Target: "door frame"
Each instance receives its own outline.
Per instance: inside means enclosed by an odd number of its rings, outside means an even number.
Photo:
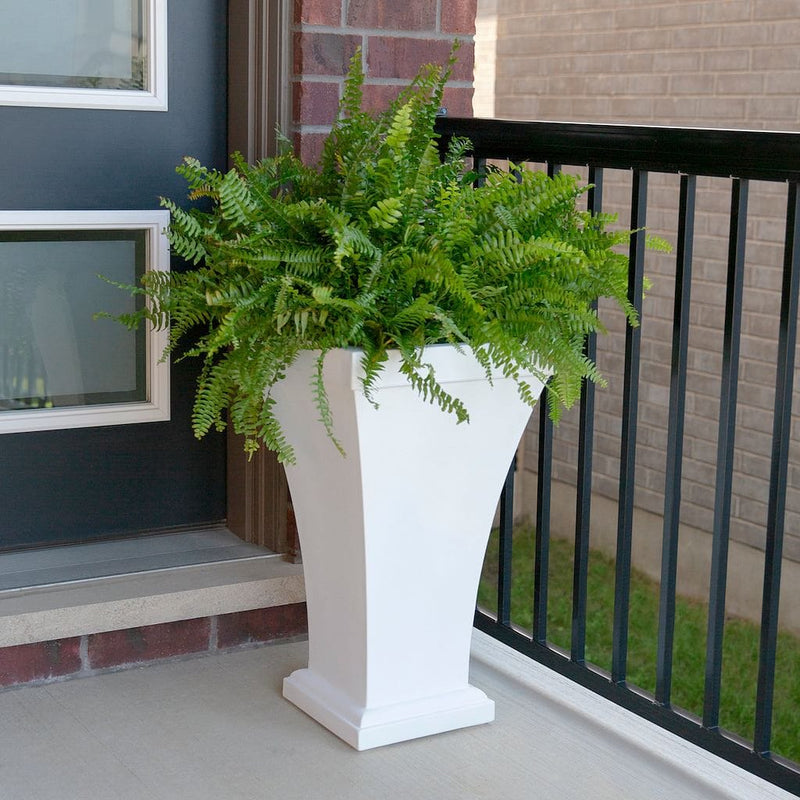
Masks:
[[[290,71],[291,25],[293,3],[289,0],[228,0],[228,148],[230,152],[240,152],[250,164],[277,153],[279,131],[288,133],[291,120],[291,75]],[[299,551],[294,526],[290,520],[289,497],[284,471],[272,452],[262,448],[249,459],[243,451],[243,438],[229,430],[227,436],[227,527],[244,540],[287,555],[291,560],[297,560]]]

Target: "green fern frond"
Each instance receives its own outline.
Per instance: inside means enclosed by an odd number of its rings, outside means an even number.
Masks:
[[[402,154],[412,132],[412,111],[410,103],[398,107],[395,111],[390,123],[389,128],[384,141],[386,150],[397,160]]]
[[[312,378],[312,396],[319,415],[319,421],[324,427],[329,438],[341,455],[345,456],[346,454],[341,444],[334,434],[334,424],[324,380],[323,370],[325,357],[328,351],[321,351],[315,362],[315,369]]]
[[[237,225],[245,226],[254,207],[246,185],[236,170],[229,170],[219,185],[218,192],[219,204],[223,218]]]
[[[396,197],[377,200],[377,204],[369,208],[367,212],[374,228],[390,229],[402,219],[402,202],[400,198]]]
[[[362,92],[364,77],[362,66],[362,51],[359,46],[349,61],[348,77],[345,83],[339,107],[339,118],[353,118],[361,112]]]

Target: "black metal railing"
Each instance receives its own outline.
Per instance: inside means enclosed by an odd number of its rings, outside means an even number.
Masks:
[[[490,159],[543,163],[553,172],[563,165],[589,168],[589,211],[599,212],[603,205],[604,168],[631,172],[631,229],[640,230],[646,225],[648,176],[653,173],[679,174],[678,223],[674,252],[674,298],[666,449],[664,453],[664,506],[655,690],[651,695],[627,682],[628,633],[636,455],[641,328],[626,328],[621,420],[613,641],[610,673],[587,663],[585,656],[594,420],[594,385],[585,385],[579,406],[571,640],[568,653],[549,643],[547,633],[548,559],[554,434],[547,413],[539,413],[533,618],[531,630],[521,630],[512,623],[510,609],[514,469],[510,470],[501,506],[499,573],[496,617],[478,609],[475,626],[611,700],[790,791],[800,794],[800,766],[773,754],[771,744],[778,621],[800,277],[800,134],[740,131],[442,118],[437,123],[444,142],[453,136],[469,137],[478,169]],[[764,542],[763,596],[754,732],[749,742],[720,729],[720,692],[735,443],[749,183],[754,180],[786,183],[786,212],[768,496]],[[705,676],[702,719],[672,707],[671,698],[684,435],[686,411],[687,362],[697,177],[721,177],[730,181],[730,205],[721,368]],[[629,298],[641,312],[645,237],[642,231],[633,236],[630,247]],[[586,353],[594,357],[596,342],[589,339]]]

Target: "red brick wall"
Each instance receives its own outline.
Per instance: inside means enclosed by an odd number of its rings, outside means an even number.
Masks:
[[[417,71],[422,63],[444,63],[455,38],[461,41],[459,60],[445,94],[444,103],[450,116],[472,116],[473,41],[477,0],[295,0],[293,32],[293,69],[292,88],[294,141],[300,155],[309,163],[317,160],[323,139],[336,113],[344,76],[353,53],[360,45],[365,73],[365,105],[376,110],[384,107]]]
[[[307,621],[305,602],[220,615],[92,634],[82,636],[0,648],[0,689],[31,682],[42,683],[72,677],[85,677],[105,670],[127,668],[165,659],[211,653],[247,646],[276,642],[306,635]]]

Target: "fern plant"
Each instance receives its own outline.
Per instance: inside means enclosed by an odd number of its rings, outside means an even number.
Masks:
[[[324,355],[333,348],[361,348],[364,390],[368,398],[392,348],[400,351],[402,372],[424,398],[466,422],[469,410],[441,386],[425,359],[424,346],[437,342],[471,348],[487,372],[515,379],[522,399],[535,404],[521,373],[527,371],[549,380],[550,413],[555,417],[578,397],[582,379],[600,380],[595,367],[583,354],[585,335],[604,329],[592,304],[599,297],[613,297],[634,325],[637,318],[627,296],[628,257],[618,252],[631,234],[608,229],[613,218],[580,211],[579,197],[587,189],[567,173],[551,177],[519,167],[507,172],[491,168],[479,184],[465,166],[466,141],[454,139],[441,159],[433,127],[455,54],[445,66],[427,65],[384,114],[371,115],[361,110],[363,76],[360,52],[351,61],[337,120],[325,143],[319,170],[304,165],[290,150],[251,166],[236,154],[232,170],[219,173],[188,157],[178,169],[189,185],[189,197],[211,205],[186,211],[169,199],[161,202],[172,213],[168,236],[173,252],[194,265],[185,272],[150,272],[134,291],[147,295],[146,308],[121,320],[132,327],[145,318],[158,327],[170,326],[170,350],[202,359],[192,422],[197,436],[231,423],[252,453],[262,442],[290,463],[295,455],[275,418],[270,390],[303,349],[319,352],[312,390],[321,421],[336,441],[322,374]]]

